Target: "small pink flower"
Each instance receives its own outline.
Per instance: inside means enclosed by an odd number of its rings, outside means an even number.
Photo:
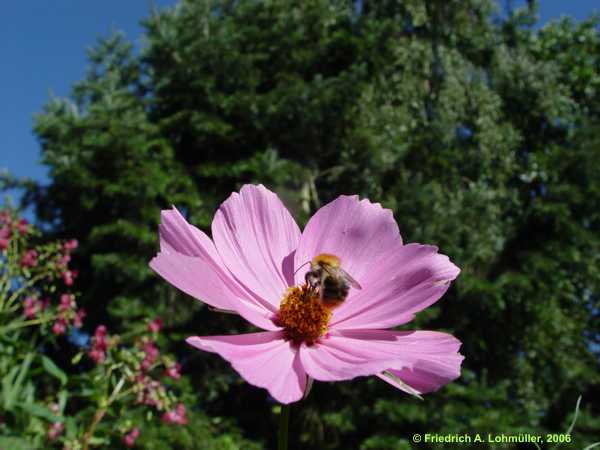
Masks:
[[[161,420],[167,423],[182,425],[186,425],[188,422],[186,415],[186,410],[184,405],[180,403],[176,406],[175,410],[169,411],[164,413]]]
[[[44,309],[44,303],[37,299],[31,297],[27,297],[24,301],[24,316],[29,319],[35,319],[38,313]]]
[[[145,357],[141,365],[142,371],[146,371],[150,369],[150,368],[154,363],[158,357],[159,353],[158,349],[153,341],[149,341],[144,344],[144,349]]]
[[[56,335],[61,335],[65,333],[66,329],[66,325],[67,325],[64,319],[57,319],[59,320],[55,321],[52,327],[52,332]]]
[[[63,254],[58,261],[58,265],[61,267],[66,267],[71,260],[71,256],[68,254]]]
[[[126,446],[132,448],[135,444],[135,442],[139,436],[140,433],[138,428],[137,427],[132,429],[123,437],[123,441]]]
[[[64,250],[68,252],[77,248],[78,247],[78,243],[77,239],[72,239],[67,241],[63,244],[63,246]]]
[[[12,230],[11,229],[8,225],[5,225],[0,228],[0,250],[4,250],[8,248],[12,234]]]
[[[88,355],[95,363],[100,364],[105,361],[106,355],[104,351],[96,349],[97,348],[93,348],[89,351]]]
[[[98,338],[107,336],[107,329],[105,325],[98,325],[95,331],[95,337]]]
[[[37,260],[38,254],[36,250],[32,249],[31,250],[27,250],[23,255],[21,259],[21,266],[24,267],[33,267],[37,265]]]
[[[81,308],[76,311],[74,318],[74,322],[73,323],[75,327],[80,328],[82,327],[83,323],[83,319],[84,319],[86,315],[86,311],[82,308]]]
[[[76,271],[67,270],[62,273],[62,277],[64,282],[66,286],[72,286],[74,282],[74,280],[77,276],[79,272]]]
[[[152,406],[158,409],[162,408],[162,403],[161,398],[164,394],[164,388],[160,382],[146,375],[139,373],[135,379],[137,384],[136,388],[137,392],[137,403]]]
[[[104,362],[106,358],[106,352],[108,348],[107,331],[106,326],[100,325],[96,328],[94,336],[92,339],[92,347],[88,353],[89,357],[93,360],[98,364]]]
[[[74,295],[70,294],[62,294],[60,298],[59,311],[64,312],[65,312],[69,311],[75,307]]]
[[[12,235],[12,229],[7,225],[3,225],[0,229],[0,237],[3,238],[10,238]]]
[[[49,440],[51,441],[55,441],[62,434],[64,430],[64,423],[60,422],[55,422],[50,425],[48,429],[47,435]]]
[[[28,222],[26,219],[22,219],[18,222],[17,227],[17,229],[20,234],[23,235],[27,234],[28,230],[29,232],[29,227]]]
[[[181,377],[181,364],[179,363],[175,363],[175,364],[171,366],[166,369],[165,374],[169,377],[175,380],[179,380]]]
[[[357,196],[341,196],[316,212],[302,232],[277,196],[262,186],[246,185],[222,204],[212,221],[212,239],[186,221],[176,209],[161,212],[160,252],[150,263],[150,267],[176,287],[216,308],[234,312],[265,331],[240,335],[193,337],[187,339],[188,343],[202,350],[219,354],[249,383],[266,389],[278,401],[285,404],[301,400],[314,378],[325,382],[347,380],[360,376],[375,375],[399,389],[415,395],[433,391],[459,377],[463,356],[458,353],[461,342],[449,334],[430,331],[396,331],[391,328],[411,322],[416,314],[439,300],[461,271],[433,246],[403,243],[392,212]],[[324,254],[357,282],[349,287],[347,298],[334,308],[321,299],[321,286],[309,272],[309,264],[316,256]]]
[[[1,211],[0,212],[0,225],[5,224],[6,224],[10,225],[12,222],[12,218],[9,210],[3,210]]]
[[[158,317],[151,321],[148,325],[148,329],[150,332],[157,333],[162,329],[163,324],[162,320]]]

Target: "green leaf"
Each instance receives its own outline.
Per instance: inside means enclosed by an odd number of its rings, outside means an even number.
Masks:
[[[65,390],[61,390],[58,395],[59,402],[59,409],[61,412],[62,413],[63,412],[66,405],[67,400],[68,396],[68,391]]]
[[[62,418],[56,415],[47,407],[41,404],[37,403],[27,403],[20,405],[20,408],[32,415],[38,417],[46,419],[52,422],[57,422],[62,420]]]
[[[105,445],[109,443],[110,441],[106,438],[102,438],[97,436],[93,436],[89,441],[91,445]]]
[[[37,447],[34,446],[26,440],[22,438],[13,437],[7,436],[0,436],[0,449],[21,450],[32,450]]]
[[[71,364],[76,365],[79,363],[83,356],[83,354],[82,352],[78,352],[73,358],[72,357]]]
[[[9,383],[14,374],[14,370],[11,370],[8,377],[3,378],[3,387],[5,408],[10,410],[17,399],[20,393],[23,382],[33,359],[33,353],[28,353],[18,370],[19,371],[16,379],[11,388]]]
[[[13,380],[19,370],[19,366],[12,368],[9,373],[5,375],[2,379],[2,396],[4,405],[4,409],[9,410],[11,409],[12,397],[12,392],[14,388]]]
[[[71,439],[78,435],[78,430],[77,423],[73,417],[67,417],[65,422],[66,434],[67,438]]]
[[[64,371],[61,370],[51,359],[47,357],[42,355],[42,360],[43,366],[47,373],[53,376],[58,379],[61,383],[63,385],[67,383],[67,376]]]

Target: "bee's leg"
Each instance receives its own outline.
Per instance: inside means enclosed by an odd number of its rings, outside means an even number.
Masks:
[[[318,281],[318,277],[311,271],[310,271],[305,274],[305,281],[310,290],[313,294],[317,291],[319,283]]]
[[[305,274],[305,281],[307,285],[314,289],[317,281],[315,274],[310,271]]]

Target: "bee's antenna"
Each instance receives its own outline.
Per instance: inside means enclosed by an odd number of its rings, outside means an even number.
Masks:
[[[295,272],[294,271],[294,276],[301,268],[310,263],[310,261],[308,261],[306,262],[297,268]]]

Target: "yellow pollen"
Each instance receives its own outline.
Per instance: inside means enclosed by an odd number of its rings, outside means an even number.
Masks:
[[[314,343],[318,338],[326,333],[331,315],[331,311],[322,305],[314,291],[306,285],[289,287],[281,303],[278,317],[279,323],[285,330],[286,339],[291,340],[298,344],[304,342],[310,345]]]

